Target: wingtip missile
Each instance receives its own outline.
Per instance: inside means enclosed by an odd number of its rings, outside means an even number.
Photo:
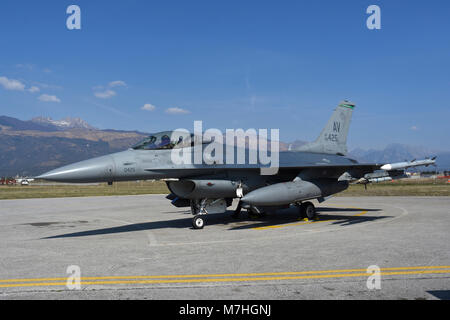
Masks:
[[[412,167],[425,166],[434,165],[436,161],[436,157],[435,157],[431,159],[418,160],[414,159],[413,161],[409,162],[403,162],[388,164],[383,165],[383,166],[379,169],[388,171],[395,170],[404,169]]]

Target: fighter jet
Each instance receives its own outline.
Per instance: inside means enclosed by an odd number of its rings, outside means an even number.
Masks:
[[[238,217],[242,209],[246,209],[252,214],[262,214],[266,211],[292,206],[297,208],[301,217],[315,219],[317,215],[315,207],[311,200],[322,202],[332,195],[347,189],[350,182],[362,178],[368,173],[381,169],[384,164],[369,164],[359,163],[347,156],[347,137],[355,104],[344,99],[337,107],[316,141],[304,145],[299,149],[279,152],[279,161],[276,174],[269,175],[261,174],[265,166],[248,161],[250,151],[246,147],[246,161],[242,164],[232,164],[202,160],[201,164],[193,162],[175,163],[172,156],[174,152],[185,152],[195,157],[194,149],[198,147],[198,137],[188,132],[180,131],[168,131],[151,135],[128,150],[72,164],[46,173],[35,178],[53,181],[77,183],[126,181],[135,180],[164,179],[171,193],[167,197],[175,207],[190,207],[193,216],[192,223],[193,229],[202,229],[205,224],[205,215],[209,213],[225,213],[235,199],[239,200],[237,207],[233,212],[233,217]],[[233,159],[241,150],[237,147],[230,149],[223,145],[224,152],[233,152]],[[207,147],[212,141],[201,141],[201,148]]]

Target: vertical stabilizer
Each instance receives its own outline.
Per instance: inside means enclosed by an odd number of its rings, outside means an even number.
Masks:
[[[302,151],[331,154],[346,155],[347,153],[347,137],[349,129],[353,111],[355,107],[354,103],[347,101],[342,101],[335,110],[327,124],[322,131],[319,137],[314,142],[301,146],[297,151]]]

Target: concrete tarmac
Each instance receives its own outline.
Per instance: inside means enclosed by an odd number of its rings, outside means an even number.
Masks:
[[[450,299],[450,197],[377,197],[333,198],[317,206],[321,218],[316,222],[301,221],[295,209],[283,210],[256,218],[243,213],[239,219],[232,219],[231,213],[207,215],[204,230],[192,230],[189,210],[174,207],[161,195],[15,200],[0,200],[0,299]],[[80,291],[71,281],[67,284],[69,266],[79,267],[81,278]],[[369,266],[378,266],[381,272],[379,277],[366,272]]]

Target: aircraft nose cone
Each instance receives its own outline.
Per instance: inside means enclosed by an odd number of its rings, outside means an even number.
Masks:
[[[84,183],[93,182],[103,182],[112,181],[114,174],[114,162],[112,156],[103,156],[62,167],[48,172],[35,178],[58,182],[69,182]]]

